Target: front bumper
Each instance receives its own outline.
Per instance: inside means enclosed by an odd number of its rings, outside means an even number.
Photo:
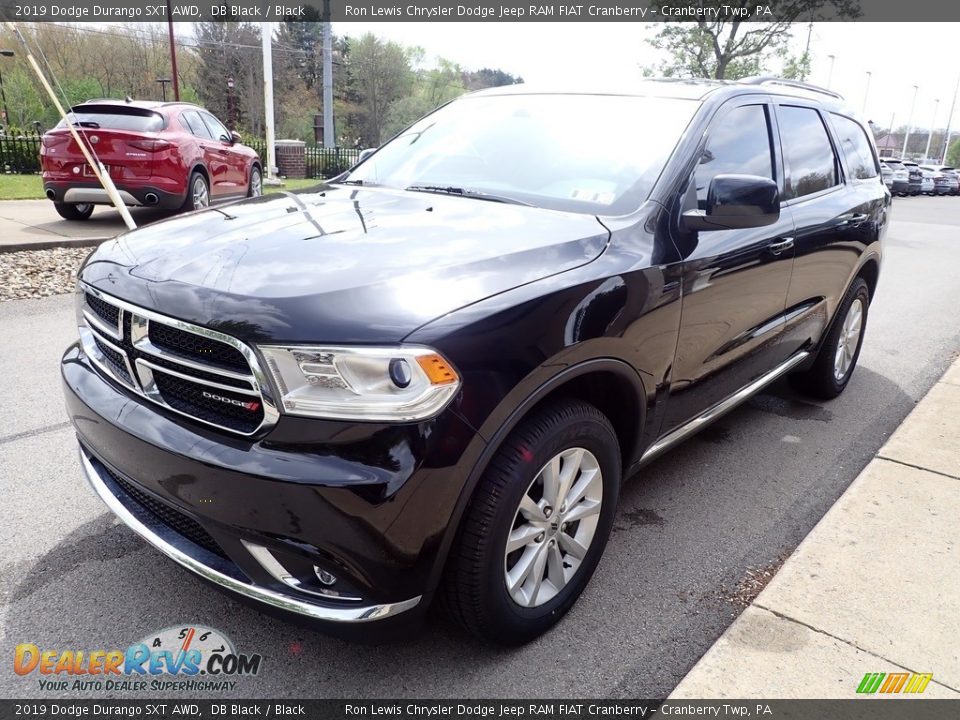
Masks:
[[[155,548],[179,564],[210,582],[252,600],[285,611],[328,622],[364,622],[381,619],[412,609],[420,603],[422,596],[395,603],[371,605],[334,606],[312,603],[257,586],[238,577],[234,570],[220,561],[214,554],[189,541],[140,505],[113,480],[109,472],[81,446],[79,455],[83,472],[91,488],[120,520]]]
[[[84,472],[93,489],[123,522],[171,559],[219,587],[286,615],[291,613],[329,630],[399,617],[407,625],[424,615],[442,568],[445,542],[472,459],[479,453],[478,437],[455,413],[447,411],[427,423],[400,425],[330,423],[283,417],[265,437],[240,438],[198,425],[134,398],[129,392],[103,377],[76,344],[66,351],[61,367],[67,409],[78,435]],[[318,585],[319,569],[337,577],[330,587]],[[376,622],[378,634],[388,622]]]

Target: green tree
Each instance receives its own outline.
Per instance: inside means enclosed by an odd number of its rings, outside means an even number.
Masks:
[[[351,91],[356,96],[356,106],[351,119],[361,146],[376,146],[386,138],[387,113],[393,103],[409,94],[415,81],[415,76],[407,49],[398,43],[379,39],[369,32],[351,43],[347,68],[350,75]]]
[[[750,22],[732,19],[733,15],[723,13],[713,20],[664,20],[663,26],[649,42],[653,47],[667,52],[670,57],[658,66],[657,71],[664,76],[724,79],[735,79],[762,73],[771,58],[783,55],[791,38],[793,24],[798,21],[814,21],[818,19],[852,19],[860,15],[858,0],[788,0],[775,6],[776,19]],[[757,5],[753,0],[697,0],[690,2],[670,0],[667,5],[700,6],[714,8],[730,7],[754,12]],[[799,67],[795,61],[787,70],[796,73]],[[654,4],[660,8],[664,3],[658,0]]]

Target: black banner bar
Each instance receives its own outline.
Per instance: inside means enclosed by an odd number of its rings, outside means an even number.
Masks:
[[[514,0],[414,0],[329,0],[331,21],[388,22],[659,22],[665,20],[691,22],[720,20],[750,22],[778,22],[797,19],[797,0],[688,0],[595,0],[591,2],[534,2]],[[0,20],[19,22],[155,22],[168,20],[166,0],[0,0]],[[324,0],[171,0],[171,19],[176,22],[192,22],[209,20],[267,22],[290,20],[317,21],[323,16]],[[960,3],[924,0],[907,3],[884,0],[833,0],[811,13],[805,12],[799,21],[810,21],[933,22],[960,21]]]
[[[63,720],[70,718],[95,718],[105,720],[148,717],[154,720],[235,720],[239,718],[261,718],[323,720],[352,720],[356,718],[407,720],[497,720],[518,718],[541,720],[644,720],[650,718],[733,718],[817,720],[941,720],[960,717],[960,700],[872,697],[847,700],[666,700],[335,700],[239,700],[235,699],[120,700],[116,699],[84,700],[57,699],[24,701],[0,700],[0,715],[2,719]]]

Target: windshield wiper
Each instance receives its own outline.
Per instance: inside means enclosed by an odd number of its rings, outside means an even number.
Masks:
[[[363,186],[366,183],[361,179],[345,179],[336,182],[336,184]]]
[[[514,204],[532,207],[531,204],[517,199],[505,196],[493,194],[482,191],[452,186],[417,185],[413,185],[406,188],[407,191],[432,193],[452,195],[495,202]]]
[[[98,129],[101,127],[99,123],[95,121],[76,121],[72,123],[75,126],[94,129]]]

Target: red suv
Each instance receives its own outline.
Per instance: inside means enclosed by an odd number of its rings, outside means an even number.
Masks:
[[[205,109],[188,103],[99,100],[92,100],[71,108],[71,119],[97,160],[106,165],[123,201],[129,206],[151,206],[160,208],[194,210],[215,202],[262,194],[262,167],[257,152],[241,143],[239,137]],[[65,124],[61,123],[43,136],[41,151],[44,191],[62,217],[72,220],[89,219],[95,204],[111,204],[109,197],[99,183]]]

